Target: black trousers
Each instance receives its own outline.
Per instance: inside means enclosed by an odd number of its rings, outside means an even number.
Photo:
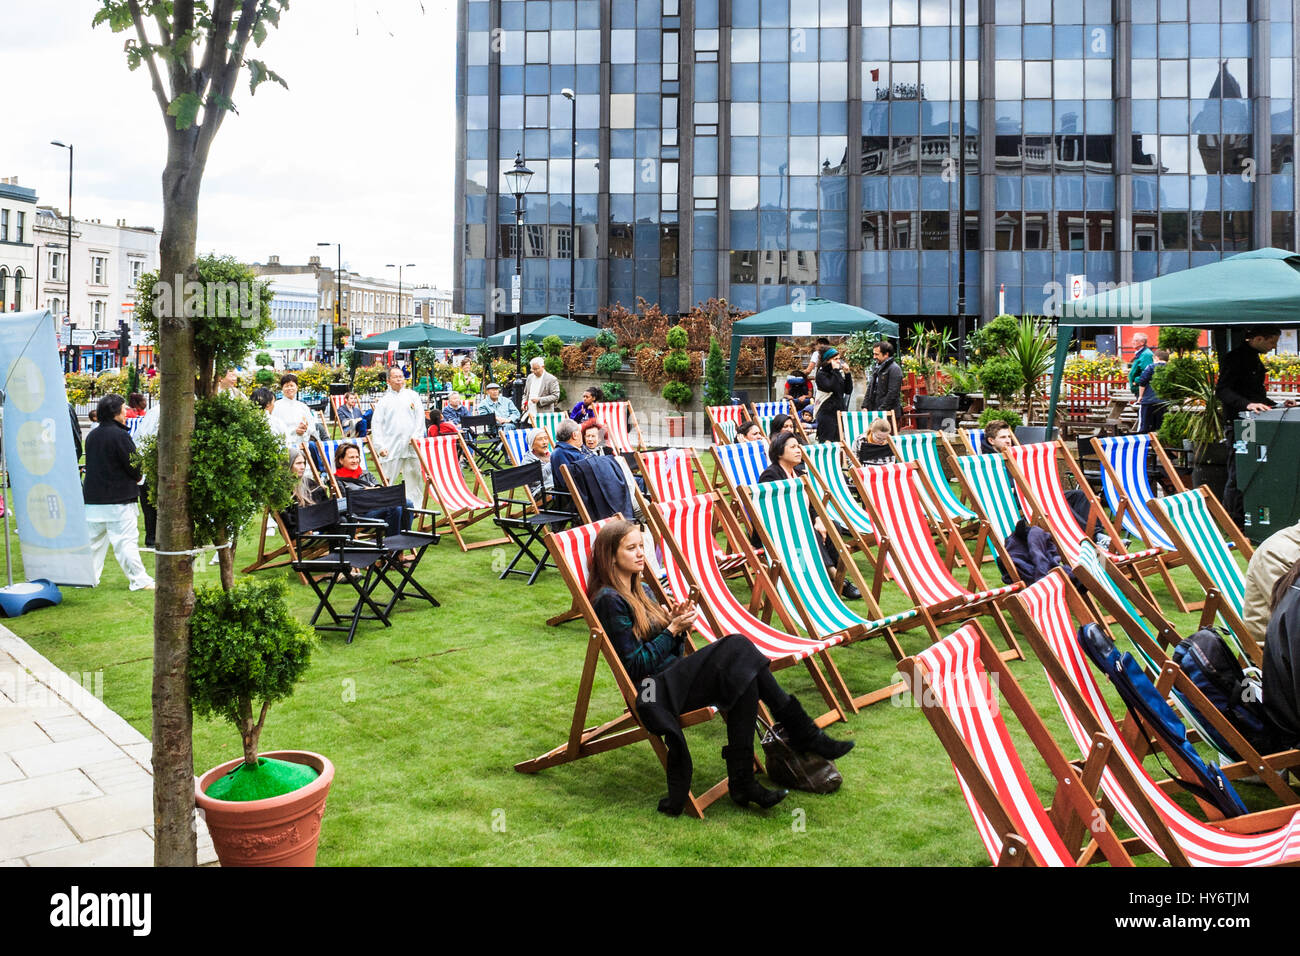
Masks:
[[[147,487],[141,484],[139,491],[139,503],[144,516],[145,528],[145,547],[155,547],[156,543],[157,510],[148,502]]]

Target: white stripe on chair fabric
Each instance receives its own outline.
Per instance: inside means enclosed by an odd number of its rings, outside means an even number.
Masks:
[[[730,405],[708,406],[708,411],[714,422],[731,422],[734,426],[746,417],[746,411],[743,405],[734,404]]]
[[[752,403],[755,415],[768,421],[780,414],[791,415],[791,406],[789,400],[784,399],[776,401]]]
[[[727,586],[718,565],[713,530],[713,494],[702,494],[655,505],[673,539],[679,544],[686,560],[686,572],[697,582],[703,598],[718,619],[724,634],[743,633],[770,661],[790,657],[799,660],[842,642],[843,636],[822,640],[812,640],[785,632],[762,621],[738,601]],[[687,595],[690,590],[690,583],[674,556],[671,548],[664,548],[664,563],[674,595]],[[720,636],[709,633],[707,620],[702,614],[696,623],[711,641]]]
[[[530,451],[534,436],[538,433],[539,429],[501,429],[500,434],[504,443],[508,448],[513,460],[517,464],[523,461],[524,456]]]
[[[904,462],[916,461],[935,487],[939,506],[948,517],[957,522],[973,520],[978,516],[962,503],[952,490],[950,480],[943,467],[938,451],[938,432],[915,432],[894,436],[893,441],[898,453],[898,460]],[[928,499],[929,495],[922,495],[932,515],[939,517],[940,513]]]
[[[338,447],[344,444],[349,444],[358,449],[361,459],[361,467],[363,471],[369,471],[369,466],[366,459],[364,444],[359,440],[338,440],[316,441],[324,457],[328,469],[332,474],[336,469],[336,459]]]
[[[982,447],[985,431],[983,428],[972,428],[963,430],[967,436],[973,451],[976,454],[983,454]]]
[[[802,452],[818,476],[832,499],[854,530],[874,540],[873,531],[869,517],[849,488],[843,468],[843,446],[833,441],[806,445]]]
[[[416,448],[426,470],[427,479],[433,486],[444,508],[455,515],[463,511],[493,507],[492,502],[480,498],[471,491],[465,481],[458,454],[461,440],[459,434],[415,439]]]
[[[732,485],[737,488],[756,485],[762,472],[770,465],[767,444],[761,441],[739,443],[728,445],[712,445],[712,451],[718,464],[725,472]]]
[[[1253,834],[1241,834],[1223,831],[1192,816],[1155,783],[1128,744],[1079,645],[1063,592],[1064,578],[1053,573],[1023,592],[1023,600],[1053,651],[1106,734],[1110,736],[1114,749],[1192,866],[1249,866],[1300,862],[1300,809],[1286,824],[1274,830]],[[1101,789],[1124,821],[1153,852],[1164,857],[1160,844],[1111,770],[1104,769],[1101,778]],[[1092,749],[1091,736],[1072,711],[1063,691],[1049,680],[1049,684],[1071,734],[1085,757]]]
[[[672,448],[659,451],[641,453],[642,460],[647,466],[644,478],[650,485],[656,501],[670,501],[694,495],[698,492],[695,485],[693,464],[690,453],[681,449]]]
[[[564,421],[568,416],[561,412],[538,412],[534,416],[536,426],[544,429],[548,432],[553,444],[558,442],[557,436],[556,432],[560,423]]]
[[[1061,841],[1025,769],[1000,712],[996,689],[992,687],[978,654],[979,632],[973,624],[968,624],[917,656],[927,675],[930,696],[923,704],[942,708],[980,768],[1018,832],[1026,836],[1031,855],[1038,865],[1073,866],[1074,860]],[[1002,838],[985,815],[959,771],[955,774],[981,839],[992,861],[997,862],[1002,854]]]
[[[628,404],[625,400],[616,402],[598,402],[593,404],[594,416],[607,428],[609,441],[614,450],[620,453],[633,451],[636,447],[629,436],[628,427]]]
[[[616,519],[609,517],[584,525],[558,532],[553,532],[552,537],[567,562],[580,589],[585,593],[588,585],[588,572],[589,560],[593,544],[601,528]]]
[[[730,442],[734,442],[736,437],[737,427],[737,423],[730,421],[722,421],[717,423],[717,427],[723,436]]]
[[[855,410],[841,412],[841,440],[851,448],[855,448],[857,443],[867,432],[872,422],[878,419],[888,419],[888,413],[884,411]]]
[[[1151,511],[1149,502],[1156,497],[1151,487],[1147,467],[1150,438],[1149,433],[1098,439],[1103,453],[1119,479],[1118,489],[1106,470],[1102,469],[1102,486],[1107,503],[1113,513],[1118,512],[1121,491],[1130,504],[1125,511],[1122,520],[1123,530],[1135,537],[1140,537],[1165,550],[1175,551],[1173,543]]]
[[[1005,461],[1000,455],[964,455],[957,458],[957,464],[971,487],[973,495],[989,522],[990,529],[1003,543],[1014,530],[1020,520],[1025,517]]]

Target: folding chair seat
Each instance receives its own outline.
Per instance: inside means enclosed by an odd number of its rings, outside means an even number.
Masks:
[[[1247,563],[1255,551],[1215,497],[1202,487],[1189,491],[1154,499],[1154,514],[1180,556],[1207,593],[1214,591],[1221,597],[1213,609],[1231,632],[1241,652],[1258,666],[1262,663],[1262,650],[1242,621],[1245,587],[1244,573],[1232,555],[1232,545]]]
[[[637,419],[630,402],[618,401],[616,402],[597,402],[592,405],[596,420],[606,427],[610,444],[617,453],[625,453],[646,447]],[[629,418],[637,437],[634,445],[629,433]]]
[[[460,434],[410,439],[417,452],[425,482],[425,501],[432,494],[440,510],[431,528],[436,532],[442,527],[449,528],[463,551],[503,544],[509,539],[502,538],[473,542],[466,541],[462,533],[465,528],[494,514],[493,502],[481,497],[487,485],[470,455]],[[473,476],[475,491],[467,485],[461,466],[462,456]]]
[[[706,413],[712,430],[714,442],[718,444],[726,444],[734,442],[736,429],[739,424],[746,416],[745,406],[740,404],[717,406],[706,406]]]
[[[953,461],[956,457],[944,436],[935,430],[909,433],[889,437],[897,462],[916,462],[925,473],[936,493],[935,500],[923,497],[923,501],[932,515],[937,517],[941,511],[954,522],[959,524],[978,520],[978,515],[954,494],[949,477],[943,466],[943,460]]]
[[[309,621],[315,629],[346,632],[349,645],[362,619],[381,621],[385,627],[391,626],[387,610],[375,601],[373,593],[382,576],[379,568],[392,552],[377,543],[358,540],[347,534],[328,530],[340,525],[339,512],[335,501],[298,508],[296,546],[301,556],[307,548],[326,548],[311,557],[301,557],[292,563],[293,570],[301,575],[318,597],[318,604]],[[341,616],[331,601],[335,586],[341,583],[350,586],[358,596],[354,605]],[[332,624],[317,623],[323,613],[328,614]]]
[[[1019,583],[989,588],[957,528],[945,517],[934,520],[948,556],[947,562],[939,553],[921,495],[929,480],[914,462],[853,469],[852,475],[873,524],[878,529],[880,545],[874,563],[872,592],[878,599],[888,570],[918,608],[923,622],[934,642],[940,639],[938,627],[951,621],[982,614],[991,615],[1010,648],[1002,654],[1010,660],[1024,657],[1001,611],[1001,600],[1022,587]],[[962,586],[952,574],[959,562],[969,574],[970,588]],[[988,539],[987,524],[981,522],[979,546]]]
[[[385,612],[390,614],[398,601],[411,597],[427,601],[434,607],[440,606],[439,602],[413,578],[426,549],[440,541],[441,535],[408,530],[394,534],[388,533],[382,520],[373,518],[366,520],[361,517],[370,512],[398,508],[417,514],[433,516],[434,512],[408,507],[404,482],[396,485],[353,490],[346,497],[346,512],[351,521],[367,523],[374,528],[377,544],[389,552],[378,571],[384,582],[393,591]],[[413,551],[413,560],[404,563],[400,556],[403,551]],[[390,571],[400,579],[395,587],[388,577]]]
[[[538,757],[518,763],[514,767],[518,772],[531,773],[648,739],[663,766],[667,767],[667,749],[660,738],[646,730],[637,712],[639,689],[632,681],[604,629],[587,595],[589,557],[596,535],[613,517],[562,531],[544,533],[544,541],[571,594],[573,601],[590,632],[567,742]],[[623,697],[625,708],[621,716],[589,728],[586,724],[598,662],[602,656],[605,660]],[[728,790],[725,779],[698,796],[693,792],[688,795],[686,809],[691,816],[702,818],[704,809]],[[683,730],[713,718],[714,708],[702,708],[678,716]]]
[[[792,606],[808,636],[821,641],[839,637],[849,642],[879,635],[883,637],[897,661],[905,656],[893,633],[893,626],[917,618],[916,608],[886,616],[881,611],[874,596],[840,538],[828,515],[806,477],[763,483],[741,489],[756,515],[756,529],[771,563],[771,577],[776,586],[774,605]],[[836,575],[832,578],[822,556],[810,511],[815,512],[827,529],[828,542],[838,555]],[[859,588],[871,618],[864,617],[847,607],[839,593],[847,577]],[[870,703],[888,696],[897,688],[891,685],[857,699],[842,691],[854,710],[860,702]]]
[[[567,419],[567,415],[562,412],[539,412],[534,415],[534,427],[544,429],[550,437],[552,445],[556,445],[558,441],[556,432],[560,423]]]
[[[1171,579],[1168,571],[1185,563],[1161,524],[1152,512],[1150,503],[1156,496],[1151,486],[1148,471],[1149,452],[1153,454],[1178,492],[1186,490],[1158,439],[1150,433],[1133,435],[1091,439],[1092,446],[1100,460],[1102,469],[1101,480],[1103,495],[1116,520],[1126,533],[1143,541],[1148,548],[1161,549],[1158,558],[1166,586],[1182,612],[1200,610],[1201,600],[1187,601]]]
[[[547,564],[547,553],[541,539],[542,532],[547,529],[557,531],[573,519],[573,514],[562,511],[544,509],[537,501],[531,489],[542,486],[542,464],[535,461],[524,465],[500,469],[491,474],[495,513],[494,522],[518,546],[518,551],[497,577],[504,579],[512,573],[527,577],[530,586]],[[531,570],[515,567],[525,558],[532,562]],[[535,545],[541,550],[540,556],[532,552]]]
[[[854,450],[859,441],[867,432],[874,421],[882,418],[889,421],[892,434],[898,434],[898,424],[892,412],[859,409],[837,412],[841,440],[849,451],[852,462],[859,464]]]
[[[848,486],[843,464],[844,458],[843,445],[839,443],[825,442],[807,446],[803,449],[805,462],[812,477],[820,489],[823,501],[828,503],[840,526],[849,532],[849,536],[856,549],[866,553],[873,549],[876,538],[870,518]]]
[[[752,528],[752,518],[746,513],[739,489],[757,484],[762,473],[770,464],[767,442],[755,441],[710,446],[716,465],[714,472],[715,489],[723,491],[733,512],[743,524]]]
[[[460,420],[461,433],[477,464],[490,470],[505,467],[502,448],[497,436],[498,426],[495,415],[491,414],[479,415],[468,414],[462,416]]]
[[[1046,672],[1048,682],[1069,731],[1082,751],[1099,733],[1110,739],[1120,760],[1101,772],[1100,785],[1109,803],[1136,836],[1136,841],[1125,841],[1132,851],[1144,846],[1171,864],[1197,866],[1244,866],[1300,863],[1300,809],[1293,805],[1207,822],[1195,817],[1172,798],[1169,782],[1158,783],[1146,771],[1140,754],[1135,751],[1121,723],[1116,720],[1077,639],[1072,614],[1090,623],[1081,601],[1073,600],[1068,583],[1061,572],[1054,572],[1024,592],[1021,619],[1033,623],[1024,632]]]
[[[1083,768],[1077,770],[1066,759],[1014,677],[977,622],[970,622],[922,653],[901,662],[900,670],[908,677],[913,696],[947,752],[979,836],[991,861],[1000,866],[1073,866],[1096,862],[1098,853],[1113,866],[1132,866],[1132,861],[1094,796],[1100,771],[1113,763],[1114,743],[1102,733],[1089,739]],[[1044,807],[1003,718],[1008,712],[1014,715],[1049,770],[1056,785],[1053,807]]]
[[[532,428],[520,428],[516,429],[502,429],[499,434],[508,464],[512,466],[517,466],[522,464],[525,457],[531,450],[533,439],[540,429]]]

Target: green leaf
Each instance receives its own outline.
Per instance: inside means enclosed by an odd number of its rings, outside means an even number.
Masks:
[[[252,36],[255,46],[260,47],[266,40],[268,32],[264,21],[259,21],[254,28]]]
[[[191,91],[182,94],[171,101],[167,109],[167,115],[175,117],[175,129],[184,131],[194,125],[201,103],[200,97]]]

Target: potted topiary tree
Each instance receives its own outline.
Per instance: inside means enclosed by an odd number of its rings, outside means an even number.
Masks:
[[[671,379],[665,385],[662,393],[665,400],[676,409],[678,414],[668,416],[668,437],[683,437],[685,432],[683,409],[693,401],[693,391],[687,382],[690,372],[690,356],[685,350],[689,341],[688,331],[679,325],[668,330],[666,339],[669,350],[662,358],[663,371]]]
[[[944,370],[945,358],[953,343],[952,333],[946,329],[927,329],[918,321],[913,327],[911,335],[911,351],[924,382],[926,392],[914,394],[912,402],[918,428],[943,429],[946,422],[955,422],[959,404],[958,396],[947,394],[952,381]]]
[[[213,585],[197,589],[192,617],[189,673],[191,705],[200,717],[223,717],[239,730],[244,755],[205,772],[196,782],[196,803],[203,812],[222,866],[307,866],[315,864],[323,807],[335,772],[331,761],[317,753],[289,750],[260,753],[259,744],[269,706],[290,696],[309,663],[316,639],[313,629],[295,619],[287,607],[285,581],[244,578],[228,589]]]

